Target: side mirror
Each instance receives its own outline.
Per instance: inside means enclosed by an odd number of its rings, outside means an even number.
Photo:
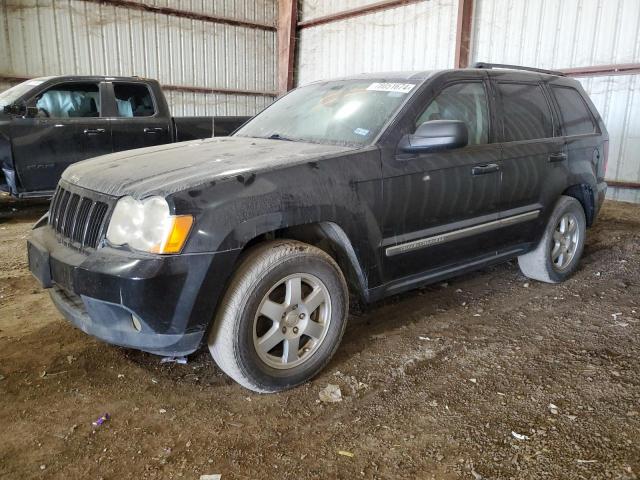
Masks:
[[[419,126],[414,134],[405,135],[400,142],[399,147],[403,152],[412,153],[420,153],[433,152],[464,147],[468,144],[468,131],[465,123],[457,120],[431,120],[423,123]]]
[[[3,111],[6,113],[14,115],[21,115],[21,116],[26,114],[26,106],[24,103],[20,102],[21,103],[15,103],[8,105],[4,106]]]

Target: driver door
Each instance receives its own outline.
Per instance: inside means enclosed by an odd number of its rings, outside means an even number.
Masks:
[[[390,291],[396,288],[401,290],[455,270],[461,266],[487,256],[495,255],[496,245],[495,232],[490,230],[491,225],[497,218],[500,178],[500,151],[498,143],[492,143],[491,108],[488,85],[483,75],[470,72],[459,72],[457,78],[453,75],[433,81],[402,120],[396,136],[383,151],[383,193],[384,203],[382,256],[386,281],[391,283]],[[470,140],[465,147],[435,152],[406,153],[397,146],[404,135],[413,133],[420,124],[432,120],[459,120],[466,124]]]
[[[111,129],[107,119],[101,117],[101,99],[100,84],[96,82],[60,82],[40,92],[27,102],[27,106],[32,110],[38,109],[36,115],[13,119],[11,126],[13,153],[21,192],[46,194],[54,190],[64,170],[71,164],[80,160],[111,152]]]

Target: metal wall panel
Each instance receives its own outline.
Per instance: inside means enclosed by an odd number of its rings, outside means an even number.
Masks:
[[[210,115],[212,111],[217,115],[245,115],[249,116],[254,115],[270,104],[273,100],[268,97],[241,95],[215,94],[210,94],[170,91],[166,91],[165,94],[173,115],[176,116],[201,116]]]
[[[408,70],[426,70],[436,68],[449,68],[453,66],[457,17],[457,0],[432,0],[416,3],[300,30],[299,51],[297,70],[297,84],[303,84],[316,80],[366,72]],[[341,2],[344,7],[351,2]],[[303,9],[309,0],[304,0]]]
[[[196,87],[269,91],[276,91],[276,33],[272,31],[216,23],[79,0],[7,0],[0,5],[0,24],[4,27],[0,39],[0,75],[27,77],[64,74],[135,75],[156,78],[164,84]],[[272,22],[276,11],[276,0],[255,3],[248,0],[228,0],[219,4],[226,16],[233,16],[230,10],[235,6],[234,15]],[[241,99],[239,109],[251,115],[272,97],[251,96]],[[203,113],[216,114],[229,109],[227,104],[243,96],[229,95],[221,102],[206,100]],[[203,9],[219,2],[194,1],[170,2],[157,1],[158,5],[167,3],[173,8]],[[189,111],[193,107],[180,105],[181,95],[172,95],[174,106],[180,111]]]
[[[564,68],[619,63],[631,63],[640,61],[640,0],[476,0],[474,14],[471,58],[475,61],[516,64],[548,68]]]
[[[640,75],[622,75],[618,76],[603,76],[579,79],[602,116],[610,135],[609,157],[606,178],[614,180],[640,183],[640,117]],[[640,201],[640,190],[633,191],[626,189],[612,188],[608,193],[611,198],[630,201]]]

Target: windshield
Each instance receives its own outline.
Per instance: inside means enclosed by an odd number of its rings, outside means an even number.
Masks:
[[[415,87],[415,83],[390,83],[379,80],[374,81],[370,80],[351,80],[331,81],[311,84],[294,90],[274,103],[251,120],[237,132],[236,136],[268,138],[340,145],[359,146],[369,144],[377,135]]]
[[[31,90],[35,87],[43,83],[43,81],[34,79],[35,80],[29,80],[14,86],[0,93],[0,109],[6,106],[11,105],[19,98]]]

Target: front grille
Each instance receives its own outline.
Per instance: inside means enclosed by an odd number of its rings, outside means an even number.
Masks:
[[[104,232],[109,204],[92,197],[92,192],[77,193],[59,185],[51,202],[49,214],[49,224],[58,235],[59,240],[64,244],[83,251],[88,248],[96,249]]]

